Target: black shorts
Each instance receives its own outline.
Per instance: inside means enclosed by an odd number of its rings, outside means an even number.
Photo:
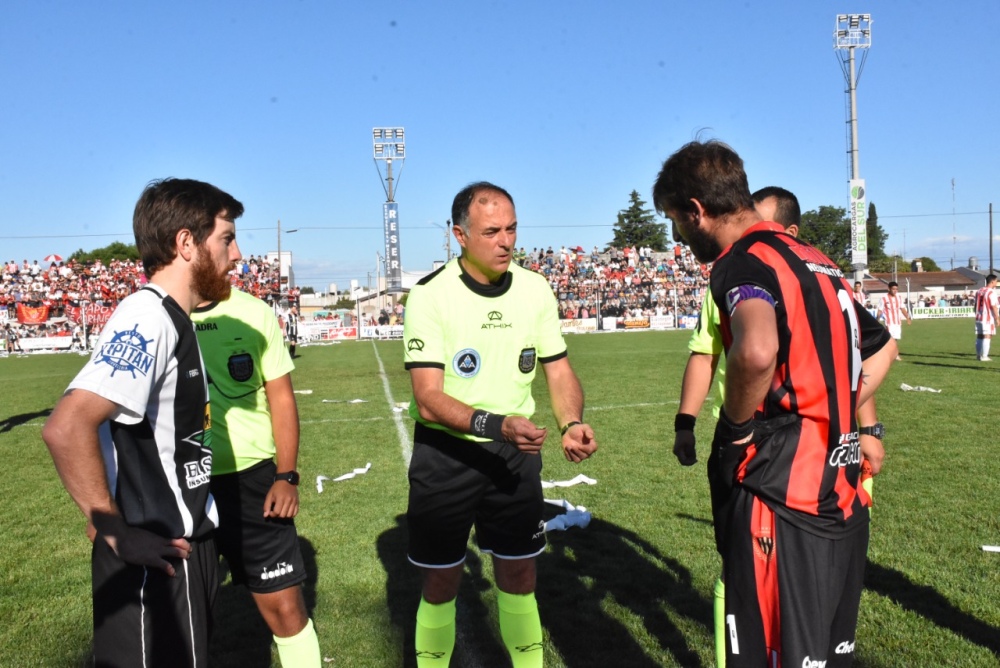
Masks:
[[[228,562],[234,584],[245,584],[253,593],[268,593],[278,591],[303,582],[307,578],[293,518],[267,518],[263,516],[265,499],[272,486],[276,469],[274,461],[266,460],[237,473],[212,476],[211,491],[216,502],[220,521],[216,534],[216,542],[219,554]]]
[[[724,556],[726,592],[726,668],[774,665],[775,652],[780,657],[777,666],[823,665],[829,668],[851,665],[854,657],[855,632],[863,583],[869,532],[867,523],[857,530],[838,539],[821,537],[798,528],[774,513],[756,497],[738,485],[730,503],[730,531]]]
[[[212,608],[218,588],[218,559],[214,543],[210,536],[198,541],[191,540],[192,552],[188,559],[171,559],[176,572],[173,578],[160,569],[124,563],[100,536],[96,539],[92,551],[92,577],[94,632],[93,650],[96,668],[142,666],[172,668],[208,665],[208,650],[212,619]]]
[[[540,478],[542,464],[540,455],[524,454],[513,445],[496,442],[479,443],[456,438],[418,423],[414,435],[414,449],[409,470],[410,489],[407,516],[409,531],[408,559],[417,566],[439,568],[454,566],[464,562],[470,530],[475,525],[477,543],[481,551],[506,559],[531,558],[542,552],[546,544],[544,532],[544,503]]]

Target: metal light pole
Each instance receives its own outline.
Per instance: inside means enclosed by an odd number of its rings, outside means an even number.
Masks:
[[[386,293],[403,293],[399,238],[398,204],[394,201],[393,162],[405,160],[405,135],[403,127],[392,127],[390,128],[373,128],[373,155],[377,169],[379,160],[386,162],[387,174],[384,186],[387,198],[383,206],[383,217],[385,242],[386,278]]]
[[[834,48],[838,53],[841,67],[847,81],[850,109],[850,135],[849,150],[851,157],[851,172],[849,186],[849,193],[852,247],[851,259],[855,274],[855,280],[862,280],[867,266],[867,212],[865,200],[865,181],[860,177],[858,139],[856,88],[871,45],[871,14],[838,14],[835,21],[834,40]],[[856,72],[855,65],[855,49],[862,49],[861,62]]]

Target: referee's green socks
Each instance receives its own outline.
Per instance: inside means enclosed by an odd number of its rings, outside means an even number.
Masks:
[[[313,666],[319,668],[322,664],[321,656],[317,636],[311,619],[308,619],[305,627],[295,636],[284,638],[273,636],[276,644],[281,665],[285,668]]]
[[[725,585],[721,577],[716,582],[714,589],[714,607],[715,638],[716,660],[718,668],[725,668],[726,662],[725,616]]]
[[[541,668],[543,664],[543,638],[537,602],[533,593],[522,595],[511,594],[498,590],[499,624],[502,638],[509,652],[514,668]]]
[[[440,604],[432,604],[421,598],[416,617],[415,645],[417,664],[418,668],[447,668],[450,663],[456,636],[456,599]]]

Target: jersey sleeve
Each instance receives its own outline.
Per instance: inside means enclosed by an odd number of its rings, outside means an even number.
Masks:
[[[271,309],[265,307],[261,309],[260,330],[264,337],[264,348],[261,358],[262,375],[265,382],[279,378],[293,371],[295,367],[289,354],[284,345],[284,339],[277,318]]]
[[[713,269],[710,281],[712,296],[721,313],[730,319],[740,303],[757,298],[766,301],[775,306],[780,298],[781,293],[778,279],[771,268],[741,248],[733,248],[729,254],[720,259]]]
[[[544,281],[540,281],[539,295],[540,303],[540,311],[538,321],[538,331],[539,335],[538,352],[539,361],[543,363],[555,361],[567,355],[567,346],[562,333],[558,310],[558,304],[554,293]]]
[[[706,290],[696,326],[689,341],[688,348],[692,353],[716,355],[723,354],[723,342],[721,333],[719,312],[710,290]]]
[[[145,300],[140,305],[123,303],[104,327],[89,361],[70,384],[68,389],[83,389],[94,393],[118,405],[119,409],[110,419],[125,424],[136,424],[143,419],[153,389],[167,372],[168,366],[173,360],[178,339],[176,330],[159,301]]]
[[[418,285],[412,288],[407,299],[403,336],[404,342],[404,367],[408,370],[414,368],[429,367],[445,369],[443,345],[445,340],[442,330],[443,322],[434,302],[427,290]]]

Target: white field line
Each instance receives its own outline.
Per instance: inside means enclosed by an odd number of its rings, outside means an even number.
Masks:
[[[393,412],[393,418],[396,425],[398,435],[402,454],[406,469],[408,470],[412,454],[412,444],[406,428],[403,423],[402,414]],[[392,395],[388,379],[380,356],[375,342],[373,339],[372,344],[379,368],[379,373],[383,386],[385,395],[390,411],[395,407],[395,401]]]

